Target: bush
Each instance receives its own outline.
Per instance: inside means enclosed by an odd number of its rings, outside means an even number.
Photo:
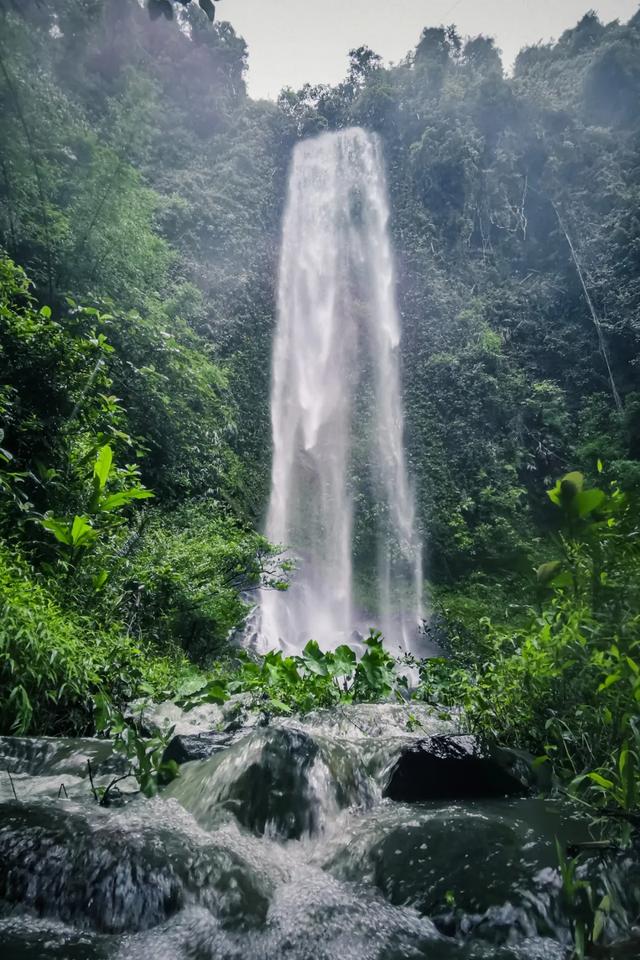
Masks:
[[[215,500],[200,500],[185,504],[172,511],[149,511],[147,521],[135,546],[119,574],[125,585],[124,603],[127,621],[137,636],[148,638],[162,650],[171,648],[182,649],[194,661],[205,663],[222,652],[230,632],[237,627],[251,607],[243,597],[266,581],[276,583],[277,566],[273,549],[265,539],[231,516]]]
[[[631,755],[640,773],[640,729],[636,721],[640,692],[640,514],[636,489],[623,490],[615,479],[598,486],[587,486],[581,473],[572,472],[547,492],[560,520],[559,530],[552,540],[555,556],[539,566],[531,583],[528,617],[522,607],[519,619],[484,616],[480,622],[482,635],[472,657],[458,646],[450,662],[424,663],[421,694],[426,700],[444,693],[448,702],[463,701],[470,728],[491,734],[510,744],[529,748],[552,762],[565,782],[586,773],[588,784],[614,783],[611,771],[624,760],[625,772],[630,770]],[[458,600],[454,610],[459,615],[474,610],[474,602],[465,605]],[[459,645],[461,630],[453,638]]]
[[[115,625],[108,629],[101,629],[89,619],[68,613],[51,596],[43,583],[36,580],[25,563],[12,557],[6,548],[0,546],[0,734],[80,734],[92,732],[94,699],[101,691],[118,704],[140,694],[161,695],[180,672],[182,664],[148,657]]]

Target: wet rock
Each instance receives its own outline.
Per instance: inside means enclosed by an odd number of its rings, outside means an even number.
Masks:
[[[232,733],[243,735],[261,723],[259,712],[251,710],[252,696],[246,693],[233,695],[224,704],[204,703],[188,708],[180,706],[171,700],[157,703],[144,699],[131,702],[124,711],[124,716],[135,723],[142,735],[147,736],[166,735],[172,728],[175,735],[188,737],[208,733]]]
[[[232,734],[212,732],[193,735],[179,735],[172,738],[164,752],[163,757],[164,762],[173,760],[179,764],[197,760],[206,760],[230,746],[233,741]]]
[[[374,704],[341,704],[331,709],[320,709],[307,714],[302,721],[295,719],[290,723],[302,727],[310,732],[356,743],[368,740],[404,740],[414,742],[418,739],[432,736],[453,735],[457,732],[455,710],[444,711],[429,705],[416,702],[409,704],[392,703]]]
[[[490,819],[481,813],[474,814],[466,811],[445,810],[418,823],[408,823],[392,831],[371,850],[376,884],[393,903],[409,903],[427,915],[446,913],[448,904],[467,913],[481,913],[493,906],[503,905],[526,880],[527,875],[540,869],[539,864],[526,863],[522,856],[522,839],[513,825],[500,818]]]
[[[232,813],[241,824],[257,834],[268,834],[289,839],[316,832],[320,825],[320,809],[313,775],[319,747],[310,736],[302,731],[282,728],[268,728],[253,733],[218,756],[201,764],[190,765],[168,789],[168,793],[177,799],[207,828],[218,819],[220,806]]]
[[[249,693],[240,693],[232,696],[221,707],[223,718],[223,728],[225,732],[232,733],[240,731],[245,732],[260,724],[260,717],[258,712],[252,711],[253,696]]]
[[[115,778],[126,774],[129,764],[125,757],[113,751],[113,742],[104,739],[80,738],[2,737],[0,741],[0,801],[15,799],[23,800],[47,796],[53,799],[59,796],[91,799],[92,794],[88,776],[90,762],[95,785],[105,787]],[[120,788],[125,792],[137,791],[137,785],[133,778],[120,782]]]
[[[60,924],[24,915],[0,919],[0,943],[2,947],[2,955],[5,960],[102,960],[110,955],[107,944],[94,935],[79,932]]]
[[[106,773],[123,773],[127,762],[120,756],[114,753],[111,740],[91,738],[15,737],[3,736],[0,740],[0,768],[13,774],[27,774],[31,776],[73,776],[86,777],[88,772],[87,761],[90,761],[94,770],[99,769]]]
[[[432,919],[444,934],[458,938],[470,936],[496,945],[547,935],[562,942],[571,932],[563,909],[554,837],[565,835],[568,829],[586,831],[586,825],[574,824],[565,810],[535,799],[456,803],[439,808],[430,804],[422,808],[391,805],[379,809],[362,822],[347,844],[335,854],[329,868],[341,878],[372,882],[392,904],[410,906]]]
[[[404,748],[392,767],[382,794],[392,800],[409,803],[430,800],[459,799],[523,795],[531,785],[524,782],[515,766],[507,762],[503,754],[472,736],[464,735],[452,736],[432,736]]]
[[[150,736],[165,735],[172,728],[175,735],[193,736],[198,734],[223,729],[224,717],[221,708],[215,704],[201,704],[189,710],[185,710],[172,701],[164,701],[160,703],[152,703],[145,699],[131,702],[125,711],[125,717],[133,721],[143,735]]]
[[[189,902],[199,903],[226,921],[239,916],[243,923],[264,921],[268,902],[266,891],[257,884],[248,865],[236,851],[199,831],[178,807],[159,800],[138,803],[138,814],[130,809],[114,812],[71,804],[0,804],[0,899],[9,905],[19,905],[45,917],[51,917],[79,928],[111,934],[149,929],[176,914]]]

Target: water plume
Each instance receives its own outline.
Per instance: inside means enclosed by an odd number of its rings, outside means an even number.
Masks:
[[[422,612],[421,542],[416,531],[414,501],[408,480],[404,448],[399,362],[400,324],[396,301],[385,174],[380,142],[375,135],[355,127],[302,141],[295,147],[290,173],[280,261],[276,333],[273,354],[271,407],[273,438],[272,480],[266,532],[271,541],[284,545],[297,566],[289,591],[262,590],[260,647],[300,649],[312,637],[325,648],[353,640],[353,634],[374,625],[382,630],[390,647],[414,648]]]

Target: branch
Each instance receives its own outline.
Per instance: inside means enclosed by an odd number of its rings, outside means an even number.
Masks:
[[[559,224],[568,244],[574,264],[576,268],[585,297],[590,310],[593,321],[597,331],[599,346],[606,365],[612,393],[615,405],[618,413],[623,413],[623,406],[617,389],[615,383],[603,335],[600,321],[596,313],[592,300],[588,291],[582,270],[575,250],[571,239],[558,210],[554,202],[550,201],[556,215]]]

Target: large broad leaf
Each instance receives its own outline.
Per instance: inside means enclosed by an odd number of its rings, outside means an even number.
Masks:
[[[305,666],[308,671],[319,676],[327,676],[329,671],[326,656],[320,649],[316,640],[310,640],[305,647],[302,653],[302,659]]]
[[[603,491],[597,488],[591,488],[593,489],[583,490],[578,493],[574,500],[574,506],[579,517],[584,518],[600,507],[605,499],[605,495]]]
[[[76,515],[71,526],[71,543],[75,547],[87,546],[97,538],[97,532],[85,517]]]
[[[560,572],[562,568],[562,561],[558,560],[547,562],[539,566],[536,571],[537,582],[541,585],[548,585]]]
[[[574,471],[567,474],[560,480],[555,485],[551,490],[547,491],[549,498],[557,505],[565,508],[569,507],[577,494],[582,490],[584,482],[583,474],[577,471]]]
[[[356,665],[356,656],[354,651],[346,645],[340,645],[334,652],[331,671],[334,676],[350,676],[354,673]]]
[[[370,645],[370,649],[362,657],[358,665],[357,671],[364,679],[372,697],[377,698],[386,696],[392,689],[394,678],[393,662],[386,654],[382,647],[378,648]]]
[[[199,697],[199,702],[223,704],[228,699],[228,695],[224,686],[217,682],[213,682],[208,684],[204,692],[201,690]]]
[[[107,443],[99,449],[94,469],[94,476],[98,482],[100,491],[104,488],[111,471],[113,460],[113,453],[111,448]]]
[[[109,511],[123,506],[135,500],[150,498],[154,496],[153,492],[140,487],[136,487],[131,489],[117,492],[106,497],[100,503],[100,509],[103,511]]]
[[[62,543],[68,545],[72,544],[71,532],[67,523],[51,518],[47,518],[41,521],[41,524],[44,528],[53,533],[57,540]]]
[[[582,473],[578,471],[573,471],[566,474],[561,481],[561,486],[563,490],[568,495],[574,496],[582,490],[584,483],[584,477]]]

